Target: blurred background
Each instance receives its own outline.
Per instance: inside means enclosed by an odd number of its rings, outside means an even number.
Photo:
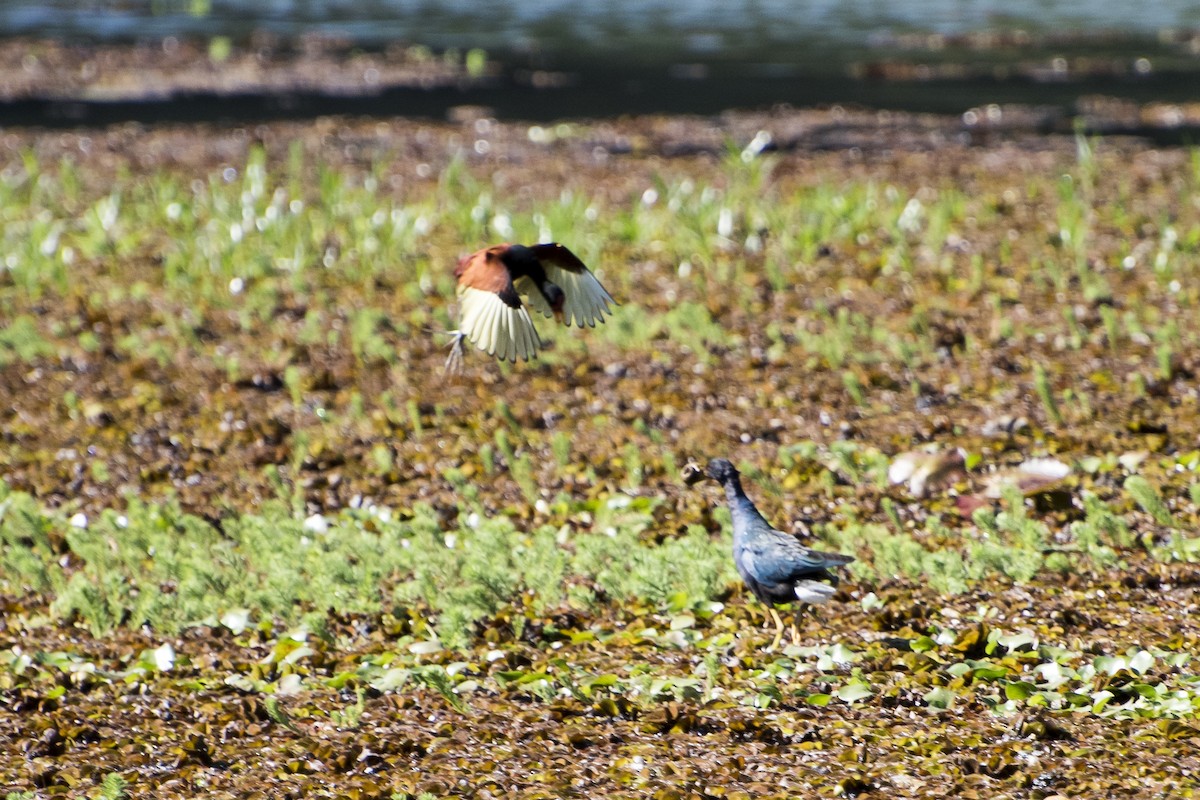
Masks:
[[[1043,0],[929,0],[858,2],[756,0],[669,2],[630,0],[600,4],[563,0],[479,3],[462,0],[124,0],[117,2],[0,0],[0,31],[7,41],[0,58],[0,124],[103,124],[118,121],[297,119],[333,113],[446,119],[467,106],[500,118],[542,120],[638,113],[713,113],[721,110],[844,104],[873,108],[964,115],[964,121],[1060,131],[1082,125],[1095,133],[1133,132],[1159,139],[1189,140],[1200,116],[1200,5],[1182,0],[1137,4]]]

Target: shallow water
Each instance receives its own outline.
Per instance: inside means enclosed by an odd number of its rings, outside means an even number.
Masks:
[[[466,0],[265,0],[133,0],[121,4],[0,0],[0,35],[45,36],[83,42],[157,42],[177,38],[214,39],[221,36],[255,49],[263,41],[293,41],[315,33],[370,50],[397,43],[426,45],[436,51],[482,47],[499,70],[491,82],[432,90],[392,87],[364,98],[335,91],[291,92],[283,100],[250,87],[242,96],[208,95],[154,99],[154,103],[84,100],[65,109],[24,100],[0,107],[0,122],[58,124],[84,121],[279,118],[334,113],[444,117],[456,105],[482,105],[500,116],[536,120],[635,113],[711,113],[731,108],[764,108],[779,104],[805,106],[850,103],[879,108],[959,114],[975,106],[1012,103],[1053,109],[1060,118],[1078,113],[1080,98],[1093,94],[1144,103],[1187,103],[1200,97],[1200,7],[1181,1],[1137,5],[1051,0],[920,0],[850,3],[819,0],[745,2],[624,0],[601,5],[564,0],[491,3],[486,14]],[[535,71],[559,76],[551,89],[528,79]]]
[[[649,33],[658,44],[711,54],[743,48],[748,37],[759,42],[804,39],[851,43],[885,42],[894,35],[917,31],[953,36],[971,32],[1020,28],[1035,33],[1093,33],[1154,34],[1161,30],[1200,27],[1200,7],[1184,0],[1125,5],[1093,0],[1084,3],[1059,0],[927,0],[846,3],[833,0],[759,0],[736,3],[708,0],[668,3],[657,0],[620,0],[599,5],[573,0],[531,0],[487,3],[488,12],[481,14],[480,3],[463,0],[263,0],[132,0],[123,3],[101,2],[0,0],[0,34],[70,36],[91,39],[143,39],[174,35],[242,35],[258,29],[289,36],[310,32],[336,33],[365,44],[402,40],[434,42],[449,36],[458,43],[498,46],[544,43],[551,37],[570,31],[600,47],[619,47]]]

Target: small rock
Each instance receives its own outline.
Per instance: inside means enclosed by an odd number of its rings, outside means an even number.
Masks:
[[[324,534],[328,532],[329,526],[328,520],[322,514],[313,514],[304,520],[302,528],[306,531],[318,534]]]

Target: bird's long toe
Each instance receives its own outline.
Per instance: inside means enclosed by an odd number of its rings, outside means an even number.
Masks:
[[[450,351],[445,361],[444,370],[445,374],[456,374],[462,371],[465,350],[463,344],[465,337],[462,333],[456,333],[453,340]]]

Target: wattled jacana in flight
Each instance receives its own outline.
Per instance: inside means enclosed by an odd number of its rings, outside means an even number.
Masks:
[[[612,311],[608,304],[614,300],[578,257],[557,242],[531,245],[501,244],[485,248],[461,259],[455,269],[460,322],[446,364],[448,373],[460,370],[464,352],[463,341],[468,340],[477,348],[502,360],[528,359],[535,356],[542,343],[521,297],[522,293],[532,308],[565,324],[593,327]]]

